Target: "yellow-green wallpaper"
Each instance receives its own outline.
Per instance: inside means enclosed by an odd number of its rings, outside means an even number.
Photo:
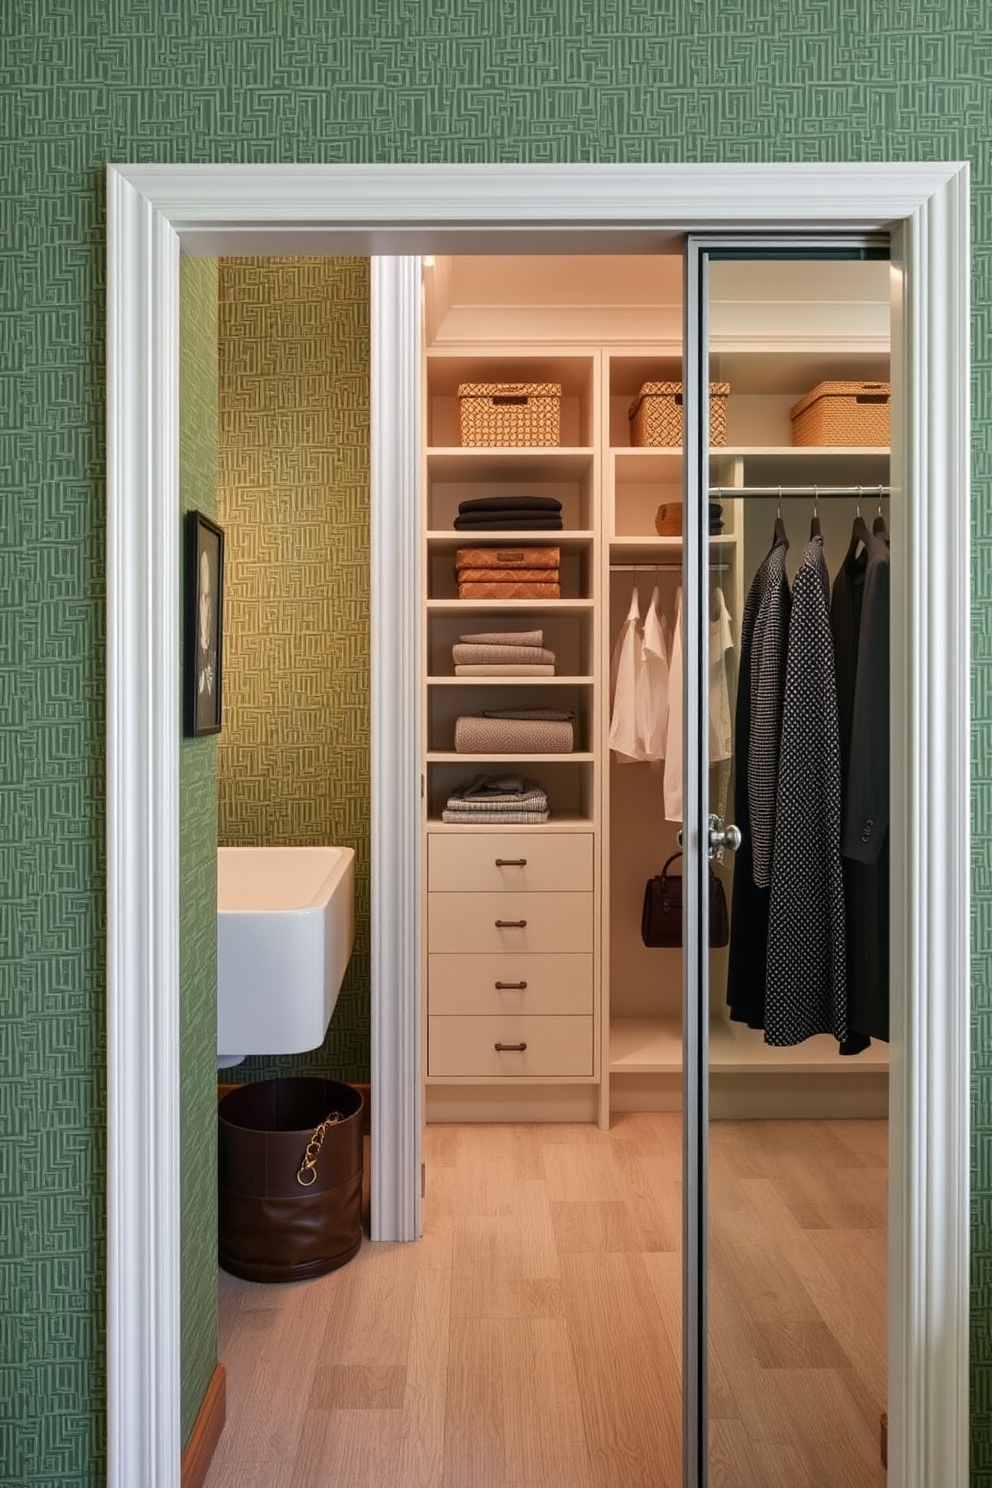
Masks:
[[[356,853],[356,945],[324,1048],[311,1055],[247,1061],[237,1071],[238,1079],[306,1069],[345,1079],[368,1080],[369,1037],[369,262],[365,258],[221,259],[219,267],[219,521],[225,532],[223,729],[219,737],[219,834],[222,845],[333,844],[352,846]]]

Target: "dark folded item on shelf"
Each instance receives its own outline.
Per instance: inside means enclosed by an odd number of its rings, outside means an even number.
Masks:
[[[544,516],[520,515],[511,518],[488,516],[480,514],[456,518],[453,525],[456,530],[474,531],[527,530],[563,530],[563,523],[560,517],[549,513]]]
[[[455,570],[482,568],[504,570],[516,568],[537,569],[558,569],[560,562],[560,546],[523,545],[519,546],[478,546],[458,548],[455,555]]]
[[[560,585],[556,582],[539,583],[501,582],[458,584],[458,599],[486,599],[499,600],[522,599],[561,599]]]
[[[506,772],[495,775],[486,773],[478,774],[454,789],[450,800],[485,799],[504,799],[515,798],[520,802],[526,797],[544,794],[543,788],[537,780],[520,774]]]
[[[542,496],[511,495],[469,499],[460,502],[458,508],[459,514],[466,514],[476,512],[500,512],[504,510],[514,511],[528,509],[534,514],[541,512],[561,512],[563,503],[554,498]]]

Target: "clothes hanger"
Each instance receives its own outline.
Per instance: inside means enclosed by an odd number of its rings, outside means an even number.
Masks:
[[[813,512],[810,524],[810,540],[821,536],[821,526],[818,514],[818,487],[814,484],[814,497]]]
[[[882,509],[882,488],[879,484],[878,508],[878,512],[873,522],[872,531],[874,535],[887,536],[887,530],[885,518]]]
[[[788,541],[781,511],[781,487],[779,487],[778,494],[778,499],[777,512],[773,535],[773,547]]]
[[[856,514],[853,524],[850,542],[845,561],[854,558],[860,545],[867,545],[870,533],[866,523],[861,513],[861,499],[862,489],[859,485],[858,492]]]

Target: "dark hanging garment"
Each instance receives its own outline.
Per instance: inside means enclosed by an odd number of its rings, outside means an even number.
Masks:
[[[864,548],[856,558],[850,552],[834,581],[831,613],[836,659],[844,805],[842,841],[847,945],[848,1001],[848,1037],[840,1052],[854,1055],[868,1046],[872,1037],[888,1040],[889,1019],[889,853],[887,828],[889,811],[889,547],[883,533],[865,535]]]
[[[757,1029],[764,1027],[765,981],[769,896],[767,871],[774,826],[775,785],[778,772],[778,750],[790,602],[785,566],[788,544],[783,532],[759,567],[748,593],[742,618],[739,676],[735,718],[734,771],[734,818],[742,834],[741,847],[734,856],[727,996],[730,1018]],[[758,851],[759,872],[765,870],[764,884],[755,882],[754,832],[761,839]]]
[[[819,1033],[831,1033],[841,1044],[847,1037],[846,941],[844,888],[841,861],[841,764],[834,657],[829,608],[830,586],[820,537],[809,541],[793,584],[781,736],[768,934],[765,1024],[765,1043],[788,1047]]]

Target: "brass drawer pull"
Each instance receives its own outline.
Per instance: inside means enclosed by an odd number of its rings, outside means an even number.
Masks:
[[[528,923],[526,919],[514,920],[506,920],[498,919],[494,922],[496,928],[525,928]]]
[[[498,867],[509,866],[518,866],[522,867],[527,866],[527,858],[511,859],[505,859],[497,858],[494,865]]]
[[[526,1042],[522,1042],[518,1044],[508,1044],[496,1042],[493,1048],[498,1052],[524,1052],[527,1048]]]
[[[527,980],[516,982],[510,982],[496,981],[494,985],[496,990],[526,990],[528,985]]]

